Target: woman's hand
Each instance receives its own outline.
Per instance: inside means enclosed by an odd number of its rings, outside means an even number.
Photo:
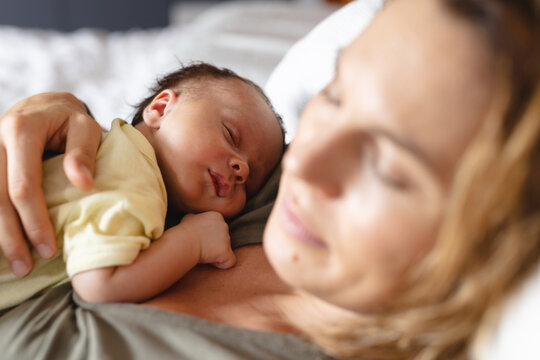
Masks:
[[[33,266],[26,238],[43,258],[51,258],[57,251],[54,231],[48,215],[41,186],[42,174],[42,158],[44,151],[65,152],[64,170],[71,183],[81,189],[91,189],[93,185],[92,177],[96,152],[101,138],[101,128],[88,114],[84,105],[73,95],[66,93],[44,93],[22,100],[0,116],[0,249],[10,264],[13,272],[21,278],[30,272]]]

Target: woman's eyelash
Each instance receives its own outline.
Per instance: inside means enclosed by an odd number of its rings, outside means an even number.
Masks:
[[[399,190],[406,190],[408,187],[408,182],[402,178],[399,178],[392,176],[387,175],[376,169],[376,173],[379,178],[384,184],[389,186],[392,188]]]
[[[337,105],[336,106],[340,105],[340,101],[338,97],[335,93],[336,92],[331,89],[331,87],[326,86],[321,92],[321,93],[325,99],[333,105]]]
[[[381,169],[380,160],[381,162],[379,150],[373,150],[371,161],[371,165],[374,172],[377,178],[383,182],[383,184],[388,186],[396,190],[404,191],[408,189],[410,184],[408,180],[402,176],[397,176],[389,173],[392,171]]]
[[[381,170],[377,163],[375,159],[372,162],[372,166],[376,176],[384,184],[394,189],[399,190],[405,190],[408,188],[409,184],[407,180],[400,176],[395,176],[389,174],[383,170]]]

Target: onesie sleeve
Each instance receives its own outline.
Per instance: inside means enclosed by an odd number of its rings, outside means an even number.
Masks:
[[[67,272],[70,278],[77,273],[102,267],[128,265],[134,261],[140,251],[147,248],[150,244],[151,239],[159,237],[163,231],[162,204],[154,198],[145,196],[141,194],[135,194],[124,191],[111,191],[93,194],[80,201],[75,209],[72,207],[69,221],[64,225],[64,256]]]
[[[143,135],[130,125],[118,120],[113,122],[111,131],[104,135],[97,154],[93,189],[87,192],[77,189],[69,183],[62,169],[62,158],[57,158],[46,161],[44,165],[44,172],[49,175],[44,178],[44,189],[51,219],[55,227],[57,239],[62,249],[67,272],[70,277],[77,273],[102,267],[128,265],[134,261],[140,251],[147,248],[152,240],[160,237],[163,233],[167,206],[167,196],[162,176],[158,167],[154,151]]]

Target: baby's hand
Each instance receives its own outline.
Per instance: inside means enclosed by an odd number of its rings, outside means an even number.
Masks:
[[[228,226],[223,217],[219,212],[212,211],[196,214],[189,214],[185,215],[181,222],[182,226],[189,228],[190,233],[195,234],[194,238],[198,240],[200,245],[200,258],[199,263],[207,264],[211,264],[216,267],[222,269],[227,269],[235,265],[236,259],[230,244],[230,238]]]

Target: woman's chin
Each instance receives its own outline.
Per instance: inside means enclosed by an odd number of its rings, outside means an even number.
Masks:
[[[280,213],[283,209],[277,201],[267,223],[264,234],[263,246],[266,255],[271,265],[282,280],[291,286],[311,292],[313,286],[318,287],[323,281],[327,258],[326,249],[322,249],[298,239],[295,235],[290,232],[284,224],[283,217]],[[319,274],[314,277],[314,273]]]

